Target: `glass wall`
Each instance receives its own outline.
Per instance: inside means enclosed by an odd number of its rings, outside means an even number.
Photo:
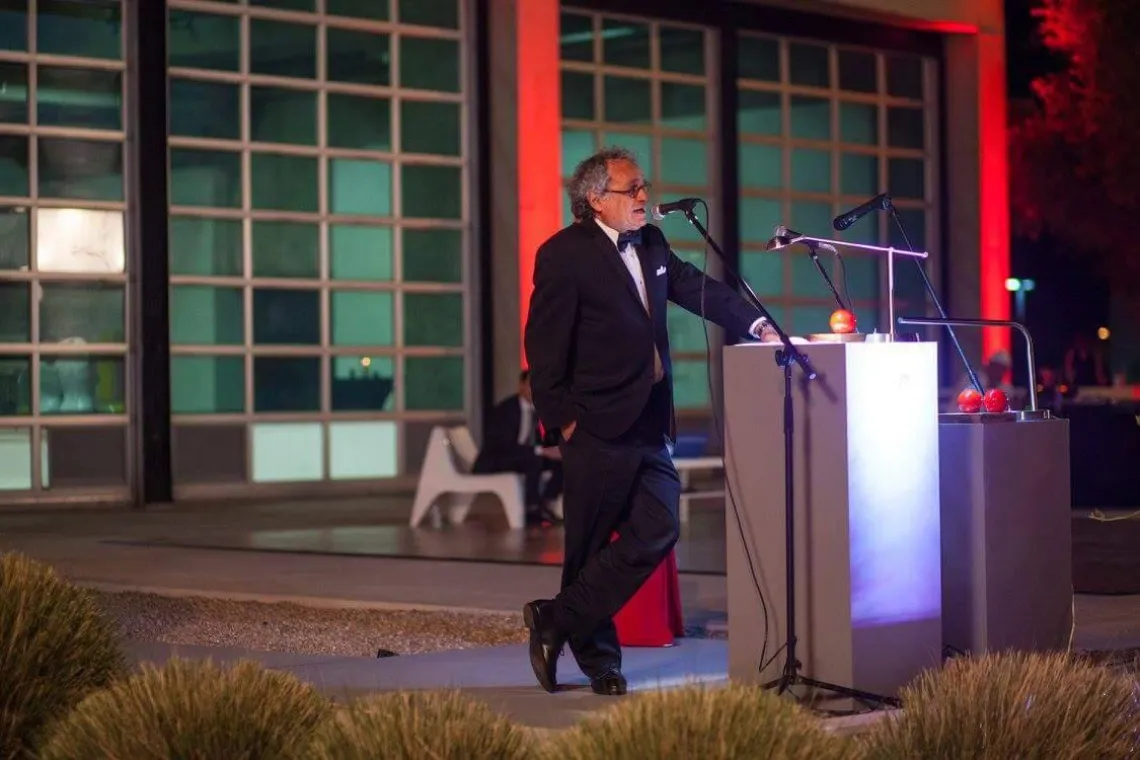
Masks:
[[[127,273],[125,230],[124,144],[125,140],[123,10],[120,0],[19,0],[0,4],[0,500],[67,497],[76,494],[125,497],[129,480]]]
[[[564,177],[569,177],[577,163],[600,147],[617,145],[635,151],[653,188],[653,204],[688,196],[704,197],[715,212],[712,146],[715,138],[714,121],[711,117],[710,34],[704,28],[568,10],[561,17],[562,156]],[[710,401],[705,329],[700,319],[670,303],[668,316],[674,371],[675,398],[678,409],[704,408]],[[703,240],[683,218],[671,218],[660,223],[677,254],[705,269]],[[564,221],[572,221],[568,200],[564,199]]]
[[[175,484],[261,484],[382,479],[417,469],[428,431],[441,420],[466,418],[471,339],[466,320],[470,207],[465,12],[460,0],[263,0],[209,6],[172,0],[169,13],[171,330]]]
[[[935,61],[911,56],[769,36],[747,35],[740,39],[738,93],[739,167],[741,202],[741,272],[791,334],[829,332],[828,318],[837,305],[802,245],[765,253],[764,247],[779,223],[803,234],[904,248],[903,238],[885,213],[870,213],[842,234],[832,230],[831,219],[883,192],[890,192],[908,236],[917,248],[937,251],[937,165]],[[862,332],[887,331],[886,264],[880,256],[843,250],[847,276],[831,255],[820,256],[845,301],[853,301]],[[923,285],[911,259],[896,258],[896,313],[925,313]]]

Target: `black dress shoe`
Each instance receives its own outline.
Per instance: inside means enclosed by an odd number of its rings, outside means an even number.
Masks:
[[[541,686],[548,692],[557,691],[557,681],[556,674],[558,661],[567,639],[566,635],[557,629],[550,619],[549,601],[539,601],[528,602],[523,609],[524,621],[530,632],[529,655],[534,673]]]
[[[599,676],[591,679],[591,687],[595,694],[609,696],[618,696],[627,694],[627,681],[618,668],[612,668]]]

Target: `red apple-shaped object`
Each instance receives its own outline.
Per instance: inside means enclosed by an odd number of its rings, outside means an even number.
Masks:
[[[979,412],[983,403],[983,396],[974,388],[970,387],[962,390],[959,394],[957,400],[959,410],[964,413],[971,414]]]
[[[829,321],[830,328],[833,333],[842,334],[849,334],[854,332],[856,328],[856,319],[853,313],[845,309],[838,309],[831,314]]]
[[[1006,394],[1002,390],[994,388],[987,391],[984,396],[983,402],[987,412],[994,413],[999,413],[1007,411],[1008,407],[1008,399]]]

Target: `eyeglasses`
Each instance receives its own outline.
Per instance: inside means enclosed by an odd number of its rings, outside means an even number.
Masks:
[[[643,184],[638,184],[626,190],[617,190],[608,188],[604,189],[606,193],[611,193],[625,195],[635,200],[639,194],[644,190],[648,196],[648,194],[651,188],[651,183],[647,182]]]

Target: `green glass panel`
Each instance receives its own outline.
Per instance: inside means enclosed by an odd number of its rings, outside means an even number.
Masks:
[[[888,193],[897,198],[923,199],[925,195],[925,162],[921,159],[911,159],[891,158],[888,162]]]
[[[398,0],[399,23],[454,29],[459,29],[459,0]]]
[[[326,34],[327,78],[331,81],[382,86],[390,85],[391,76],[390,37],[386,34],[332,28],[328,28]]]
[[[403,299],[404,345],[420,347],[462,347],[464,343],[464,302],[463,295],[459,293],[405,293]]]
[[[560,28],[561,60],[567,60],[589,62],[594,61],[594,45],[593,22],[591,17],[568,12],[563,12],[560,17]]]
[[[703,359],[697,360],[678,360],[673,362],[673,393],[675,406],[679,409],[699,409],[709,406],[709,382],[707,361]]]
[[[921,99],[924,91],[922,61],[916,57],[891,55],[887,57],[887,90],[889,95],[897,97]]]
[[[110,130],[122,130],[122,72],[66,67],[51,67],[42,65],[38,67],[36,92],[38,124],[45,126],[75,127]]]
[[[23,197],[29,196],[29,177],[28,138],[20,135],[0,135],[0,196]]]
[[[660,67],[662,71],[703,76],[705,69],[704,31],[696,29],[662,26],[658,29],[660,56]]]
[[[708,146],[705,140],[677,138],[662,138],[660,159],[661,165],[661,181],[667,184],[697,186],[704,187],[708,182]]]
[[[870,255],[843,255],[843,265],[837,269],[839,277],[834,282],[844,295],[849,291],[851,300],[859,301],[877,301],[879,296],[879,272],[880,260]],[[844,267],[847,273],[844,279]]]
[[[561,75],[561,98],[562,118],[591,121],[595,119],[595,103],[594,92],[595,76],[591,73],[562,70]]]
[[[316,26],[254,18],[249,20],[249,36],[250,40],[249,63],[251,73],[308,79],[316,78]]]
[[[743,241],[755,244],[766,244],[770,238],[774,235],[775,227],[783,222],[783,207],[781,201],[768,198],[742,197],[741,202],[740,216],[741,222],[741,236]]]
[[[221,208],[237,208],[241,206],[241,154],[234,152],[206,151],[190,149],[172,148],[170,152],[170,201],[172,206],[199,206]]]
[[[244,412],[245,382],[245,359],[239,356],[173,356],[171,360],[171,410],[173,414],[232,414]]]
[[[45,415],[88,414],[123,414],[127,412],[126,393],[125,360],[121,357],[70,354],[66,355],[42,354],[40,360],[40,412]],[[85,375],[89,380],[91,391],[86,397],[77,399],[75,395],[67,392],[62,378],[69,375],[73,378],[78,375]]]
[[[461,91],[459,69],[460,46],[458,41],[445,39],[424,38],[403,34],[400,38],[400,86],[404,88],[456,93]]]
[[[171,298],[171,342],[177,345],[241,345],[244,341],[243,295],[241,289],[190,285],[177,285],[172,287]]]
[[[783,295],[784,290],[784,254],[780,252],[764,252],[748,250],[741,253],[741,274],[759,297]]]
[[[0,270],[7,271],[24,270],[29,264],[30,215],[25,208],[0,208]]]
[[[818,140],[831,140],[831,102],[826,99],[802,96],[791,96],[790,103],[791,135],[795,138]]]
[[[595,152],[594,134],[590,132],[564,129],[562,133],[562,173],[564,177],[572,176],[578,164]]]
[[[330,186],[330,203],[332,214],[385,217],[392,215],[391,202],[392,167],[390,163],[363,159],[345,159],[335,158],[329,160]]]
[[[741,37],[738,47],[738,65],[740,78],[745,79],[772,82],[780,82],[780,66],[779,43],[775,38],[748,36]]]
[[[38,141],[39,192],[41,197],[87,200],[121,201],[123,197],[123,144],[117,141],[109,142],[40,137]]]
[[[461,230],[443,229],[412,229],[404,228],[403,233],[403,279],[408,282],[461,283],[463,278],[463,234]]]
[[[465,407],[465,372],[463,357],[409,357],[404,358],[405,409],[409,411],[460,411]]]
[[[0,50],[23,51],[28,50],[28,12],[27,14],[28,0],[8,0],[0,4]]]
[[[241,90],[239,85],[196,80],[172,78],[170,82],[170,131],[172,135],[202,138],[239,140],[241,136]]]
[[[840,126],[841,138],[842,142],[869,145],[876,145],[878,141],[878,105],[845,102],[840,104]]]
[[[0,62],[0,122],[19,124],[27,124],[29,119],[28,96],[28,67],[22,63]],[[0,11],[0,23],[3,23],[3,11]]]
[[[307,289],[257,288],[253,290],[253,342],[257,345],[319,345],[321,341],[321,312],[319,291]]]
[[[738,94],[738,129],[743,134],[756,134],[776,136],[782,134],[782,115],[781,96],[777,93],[748,90],[740,90]]]
[[[879,185],[878,176],[878,157],[874,155],[843,153],[841,157],[840,169],[841,181],[840,187],[843,194],[860,196],[877,194]]]
[[[789,53],[789,78],[792,84],[825,88],[830,86],[830,71],[828,49],[822,46],[809,44],[790,43],[788,47]]]
[[[338,346],[391,346],[394,342],[394,320],[393,293],[385,291],[335,290],[331,294],[331,322],[332,344]]]
[[[452,156],[459,156],[461,152],[461,106],[456,103],[419,101],[405,99],[401,103],[401,148],[403,152]]]
[[[619,146],[630,150],[634,155],[639,163],[639,167],[648,181],[653,179],[652,172],[653,138],[648,135],[644,135],[614,132],[604,132],[601,137],[601,143],[605,146]]]
[[[26,343],[31,341],[29,284],[24,282],[0,282],[0,343]]]
[[[313,12],[315,8],[314,0],[249,0],[250,5],[290,11]]]
[[[252,226],[252,264],[254,277],[317,279],[320,274],[319,262],[320,256],[320,225],[310,223],[277,221],[253,221]]]
[[[82,3],[71,0],[37,0],[36,9],[37,51],[42,54],[49,54],[118,60],[122,58],[122,2],[118,0],[86,0]]]
[[[800,336],[812,334],[830,333],[830,316],[836,307],[834,303],[830,306],[792,306],[791,311],[791,329],[795,334]]]
[[[604,112],[604,120],[611,123],[648,124],[652,123],[651,88],[651,81],[646,79],[612,76],[605,76],[603,80]]]
[[[24,416],[31,414],[31,357],[3,356],[0,360],[0,417]],[[6,469],[12,466],[12,460],[10,453],[5,461]],[[4,482],[0,479],[0,489],[5,488]],[[11,434],[11,429],[6,429],[6,433]]]
[[[445,166],[411,165],[405,164],[402,168],[402,212],[404,217],[421,218],[458,219],[462,218],[462,171],[459,167]]]
[[[43,283],[40,304],[40,343],[53,343],[78,337],[89,343],[125,343],[124,300],[123,285],[92,283],[75,284],[53,283]]]
[[[174,216],[170,219],[169,234],[169,243],[171,258],[171,274],[176,275],[239,277],[242,273],[242,222],[237,220]]]
[[[787,226],[806,235],[821,237],[827,237],[830,233],[832,220],[834,216],[830,203],[794,200],[791,204],[791,223]]]
[[[667,82],[663,82],[659,85],[661,89],[661,117],[660,126],[671,129],[701,131],[706,130],[706,88],[699,86]]]
[[[299,145],[315,145],[317,138],[317,96],[315,92],[273,87],[250,86],[250,123],[251,139],[256,142],[284,143]]]
[[[330,276],[336,280],[389,281],[393,278],[392,230],[388,227],[338,224],[330,226]]]
[[[327,139],[330,147],[352,149],[384,151],[392,151],[391,101],[386,98],[329,93],[327,97]]]
[[[261,153],[254,153],[251,157],[252,189],[252,205],[254,209],[266,209],[286,211],[309,212],[318,212],[318,158]]]
[[[393,390],[395,375],[395,362],[392,356],[351,356],[337,355],[330,357],[330,375],[332,411],[392,411],[395,406],[395,394]]]
[[[702,353],[706,351],[707,345],[705,320],[698,316],[670,302],[667,307],[667,321],[671,350],[674,355],[684,353]]]
[[[791,157],[792,189],[803,192],[830,193],[832,188],[831,152],[799,148],[793,148]]]
[[[326,0],[326,12],[330,15],[372,20],[386,20],[390,19],[389,0]]]
[[[321,359],[317,357],[267,357],[259,356],[254,358],[254,412],[263,413],[320,412]]]
[[[872,53],[848,50],[841,50],[838,54],[838,60],[839,86],[841,90],[868,93],[874,93],[878,90],[876,55]]]
[[[172,8],[168,11],[169,25],[167,48],[169,66],[230,71],[237,71],[240,66],[240,17],[209,14]]]
[[[741,143],[739,153],[739,167],[741,186],[748,188],[778,188],[783,186],[783,152],[779,146]]]
[[[603,61],[605,65],[647,69],[651,67],[649,26],[647,24],[611,18],[603,18],[602,25],[603,53]]]
[[[925,144],[924,128],[924,112],[920,108],[888,107],[887,112],[887,141],[889,146],[897,148],[923,149]]]

